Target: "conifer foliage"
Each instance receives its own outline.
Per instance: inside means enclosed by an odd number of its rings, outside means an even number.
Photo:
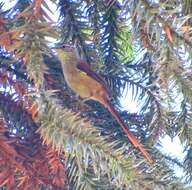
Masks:
[[[42,190],[46,189],[55,190],[93,190],[97,189],[158,190],[189,190],[192,179],[192,94],[191,62],[192,36],[191,0],[156,1],[150,0],[28,0],[12,0],[10,4],[6,1],[0,1],[0,189]],[[66,84],[63,74],[61,64],[54,52],[50,47],[53,41],[71,44],[75,44],[82,59],[88,62],[104,79],[111,92],[111,100],[114,105],[129,128],[150,153],[154,160],[153,164],[148,163],[127,139],[124,133],[111,115],[99,103],[89,100],[85,102],[80,100]],[[163,153],[158,148],[160,143],[159,139],[166,135],[179,138],[184,149],[185,158],[182,160]],[[132,98],[142,105],[137,113],[122,111],[119,100],[126,91],[132,92]],[[184,179],[179,178],[174,171],[175,166],[183,170]],[[53,6],[57,7],[56,11],[51,10]],[[53,19],[59,14],[58,21]]]

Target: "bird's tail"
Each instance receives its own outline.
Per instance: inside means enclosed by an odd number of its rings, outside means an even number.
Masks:
[[[124,122],[117,111],[116,111],[114,107],[109,100],[105,99],[105,103],[104,103],[106,107],[108,110],[116,120],[119,124],[123,130],[126,134],[128,138],[135,147],[139,149],[147,160],[151,163],[153,162],[153,160],[149,153],[145,150],[144,146],[140,143],[133,133],[129,130]]]

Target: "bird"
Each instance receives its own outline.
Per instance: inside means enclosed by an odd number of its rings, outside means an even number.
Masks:
[[[103,78],[92,69],[91,66],[78,55],[77,49],[74,45],[63,44],[58,46],[58,45],[53,48],[56,52],[57,56],[61,63],[64,76],[65,79],[67,84],[77,95],[86,100],[88,99],[96,101],[103,105],[111,114],[119,124],[129,140],[143,155],[150,163],[153,163],[153,160],[151,156],[148,152],[135,136],[128,128],[125,123],[120,116],[118,112],[114,107],[110,101],[110,93]]]

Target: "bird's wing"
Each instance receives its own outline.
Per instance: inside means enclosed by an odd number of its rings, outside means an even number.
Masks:
[[[104,81],[101,76],[100,76],[95,72],[91,69],[90,65],[84,61],[80,60],[79,60],[77,64],[77,68],[81,71],[82,71],[87,74],[87,75],[95,80],[104,86],[106,89],[107,91],[107,88]]]

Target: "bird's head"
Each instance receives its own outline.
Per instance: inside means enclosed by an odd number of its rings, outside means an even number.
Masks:
[[[59,44],[55,45],[52,49],[54,49],[56,52],[58,56],[61,61],[63,60],[64,61],[68,59],[68,60],[73,59],[77,57],[76,49],[75,46],[66,44]]]

